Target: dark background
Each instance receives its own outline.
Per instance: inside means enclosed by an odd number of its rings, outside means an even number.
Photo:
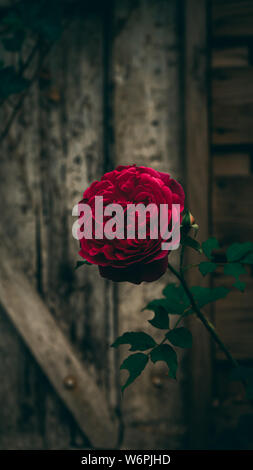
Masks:
[[[1,207],[0,330],[0,449],[69,449],[103,447],[129,449],[253,449],[253,411],[240,386],[228,379],[230,369],[198,323],[193,323],[194,346],[191,352],[181,355],[178,382],[170,379],[161,363],[149,367],[121,398],[120,381],[127,376],[119,373],[119,365],[127,350],[114,351],[109,346],[119,333],[142,330],[151,313],[140,311],[150,299],[158,297],[169,278],[167,274],[158,282],[139,286],[114,284],[100,278],[95,267],[74,268],[78,255],[78,244],[72,237],[72,207],[79,201],[83,191],[91,182],[119,164],[135,163],[171,173],[186,189],[188,204],[200,227],[199,240],[213,233],[222,243],[221,257],[228,243],[252,240],[253,58],[253,1],[160,0],[70,1],[17,1],[0,0],[0,188]],[[251,364],[253,358],[252,335],[252,274],[250,270],[245,277],[247,285],[246,293],[234,292],[209,312],[224,342],[241,364]],[[212,280],[213,285],[232,283],[219,272]],[[179,253],[172,253],[172,262],[177,265]],[[191,275],[190,281],[197,282],[196,274]],[[72,366],[77,358],[79,366]]]

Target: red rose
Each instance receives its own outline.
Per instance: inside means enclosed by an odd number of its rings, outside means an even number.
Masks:
[[[99,265],[100,274],[104,277],[114,281],[127,281],[137,284],[143,281],[150,282],[156,280],[164,274],[167,268],[168,258],[168,251],[162,250],[161,245],[163,240],[160,235],[156,239],[150,238],[150,218],[147,212],[146,229],[147,235],[145,239],[140,239],[136,236],[133,240],[125,237],[121,239],[109,239],[104,236],[100,239],[80,237],[80,248],[79,255],[91,263]],[[180,184],[171,178],[169,174],[156,171],[151,168],[140,166],[131,165],[127,166],[119,166],[115,170],[105,174],[100,181],[95,181],[84,193],[81,203],[89,205],[91,208],[93,223],[95,219],[95,196],[103,196],[104,209],[108,204],[116,203],[123,207],[125,217],[127,204],[137,204],[142,203],[145,207],[151,203],[156,205],[159,213],[160,204],[168,204],[168,222],[170,227],[172,204],[180,204],[180,214],[184,208],[184,192]],[[84,227],[80,213],[80,231],[84,233]],[[103,217],[103,229],[109,218]],[[126,235],[127,223],[123,233]],[[91,234],[94,235],[94,223]]]

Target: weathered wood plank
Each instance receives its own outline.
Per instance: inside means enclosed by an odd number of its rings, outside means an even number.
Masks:
[[[212,51],[211,63],[213,68],[241,67],[245,67],[249,66],[249,47],[244,46],[228,47],[213,48]]]
[[[251,159],[250,154],[246,153],[240,153],[234,152],[236,153],[227,153],[223,154],[215,153],[212,157],[212,168],[214,177],[219,176],[243,176],[250,175],[251,171]]]
[[[87,436],[93,446],[98,447],[113,448],[117,441],[117,420],[113,420],[104,397],[90,374],[86,372],[84,366],[76,357],[71,347],[43,302],[22,273],[17,270],[14,261],[10,261],[8,251],[1,245],[0,290],[0,303],[38,362],[61,398],[75,418],[81,429]]]
[[[214,388],[214,397],[212,411],[212,435],[210,441],[210,449],[224,449],[229,450],[238,449],[252,449],[253,445],[253,438],[251,430],[252,424],[252,405],[246,397],[243,385],[239,382],[231,381],[231,366],[227,363],[216,361],[215,367],[216,377]]]
[[[212,0],[212,23],[213,35],[216,37],[232,37],[249,36],[253,36],[253,5],[251,0]]]
[[[212,83],[212,144],[245,144],[253,143],[253,85],[253,67],[239,69],[227,69],[214,71]]]
[[[71,448],[74,441],[72,434],[78,427],[68,413],[52,388],[11,324],[6,315],[1,315],[1,325],[0,344],[2,357],[8,356],[12,350],[20,350],[17,354],[18,361],[13,361],[10,375],[8,360],[0,361],[0,374],[9,378],[0,390],[0,400],[6,404],[1,410],[0,418],[2,427],[0,434],[0,447],[4,449],[61,448]],[[38,89],[35,84],[31,89],[6,140],[1,145],[1,177],[0,193],[3,206],[1,213],[1,229],[7,237],[13,240],[12,253],[19,261],[21,267],[25,272],[33,286],[40,291],[41,283],[39,269],[41,254],[38,247],[36,214],[39,204],[40,180],[41,168],[38,164],[40,148],[38,140],[39,129],[38,120],[39,113],[38,100]],[[6,124],[7,110],[1,108],[1,127]],[[27,71],[29,76],[37,65],[36,60]],[[0,55],[9,63],[10,57],[2,54]],[[13,63],[19,58],[12,58]],[[28,52],[24,47],[23,54]],[[12,214],[11,221],[8,215]]]
[[[107,395],[109,402],[116,407],[116,397],[114,351],[107,346],[111,344],[114,331],[113,319],[114,303],[112,292],[113,288],[100,278],[96,269],[85,269],[75,272],[74,267],[78,254],[78,243],[72,237],[72,207],[81,199],[83,191],[93,180],[102,175],[104,166],[103,143],[104,139],[103,120],[103,79],[104,75],[103,40],[103,15],[94,13],[87,18],[80,18],[65,33],[52,50],[39,79],[39,86],[34,86],[29,93],[8,138],[1,149],[1,197],[3,205],[1,224],[6,236],[14,240],[13,253],[20,258],[21,266],[39,291],[57,322],[74,346],[89,372]],[[22,447],[22,438],[17,439],[20,424],[28,401],[31,419],[27,421],[25,443],[26,448],[66,448],[85,445],[85,438],[59,401],[24,346],[18,341],[20,347],[19,362],[16,372],[21,385],[29,375],[29,391],[19,387],[20,395],[13,408],[13,399],[7,394],[6,407],[13,415],[14,427],[6,427],[5,436],[0,435],[0,447],[9,448]],[[18,342],[17,336],[7,321],[3,320],[3,332],[0,336],[0,342],[3,354],[7,354],[8,344]],[[6,363],[0,363],[1,376],[6,373]],[[13,218],[8,223],[10,211]]]
[[[253,286],[253,281],[252,276],[245,274],[239,278],[245,282],[246,282],[246,289],[243,294],[236,289],[228,295],[226,299],[223,299],[217,302],[215,306],[215,324],[217,330],[225,344],[236,359],[241,360],[248,360],[253,359],[253,344],[252,340],[253,322],[253,300],[252,296]],[[218,276],[214,280],[215,287],[221,285],[229,287],[233,284],[233,277]],[[216,357],[221,360],[224,360],[224,356],[220,350],[216,350]]]
[[[253,236],[253,222],[252,218],[253,204],[253,200],[252,196],[253,192],[253,180],[252,176],[222,176],[216,178],[213,183],[212,212],[213,214],[213,234],[219,239],[222,244],[228,244],[234,242],[242,242],[252,240]]]
[[[171,173],[175,177],[181,177],[180,146],[179,83],[179,73],[178,64],[181,56],[178,47],[180,38],[177,23],[179,3],[175,1],[168,2],[163,0],[142,2],[129,2],[125,1],[115,2],[114,40],[112,54],[112,79],[113,83],[112,110],[114,129],[114,151],[116,163],[143,165]],[[125,436],[121,448],[147,449],[176,448],[182,447],[185,437],[185,419],[181,401],[184,373],[180,365],[178,384],[168,378],[166,368],[162,363],[149,365],[136,382],[125,391],[122,405]],[[159,339],[161,333],[146,322],[151,318],[150,312],[140,312],[150,299],[160,296],[163,285],[170,277],[166,275],[156,283],[137,286],[125,283],[119,287],[119,332],[145,330]],[[121,360],[127,356],[127,348],[122,348]],[[126,380],[127,373],[122,372],[121,381]],[[172,256],[173,263],[177,263],[177,253]]]
[[[108,348],[111,339],[107,336],[114,328],[110,321],[112,307],[108,308],[107,297],[111,295],[112,287],[108,287],[105,281],[100,277],[96,268],[84,268],[75,272],[74,267],[78,256],[79,244],[72,236],[72,208],[82,197],[83,191],[96,179],[101,177],[104,171],[103,86],[104,69],[103,46],[103,16],[95,14],[87,19],[77,20],[63,38],[46,65],[50,79],[48,84],[42,84],[40,91],[40,163],[43,169],[41,176],[41,201],[42,212],[40,232],[41,236],[41,250],[45,255],[41,270],[43,281],[43,292],[47,303],[54,313],[55,317],[78,350],[96,381],[111,394],[111,399],[115,401],[115,383],[109,384],[108,376],[112,374],[110,356],[115,353]],[[48,100],[48,93],[53,86],[58,92],[61,101],[53,103]]]
[[[208,109],[208,98],[209,94],[207,76],[208,51],[207,46],[207,1],[187,0],[185,14],[185,36],[186,40],[185,75],[185,98],[186,146],[185,151],[187,200],[187,204],[200,226],[199,238],[205,240],[209,235],[209,160]],[[189,448],[205,448],[207,436],[208,424],[210,417],[211,389],[211,349],[209,336],[202,324],[194,320],[191,325],[194,338],[189,367],[191,371],[189,396],[190,422]],[[194,284],[199,282],[199,277],[197,273],[191,273],[190,281]]]

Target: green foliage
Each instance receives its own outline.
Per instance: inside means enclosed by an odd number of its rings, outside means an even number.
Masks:
[[[155,312],[159,310],[161,308],[168,312],[168,304],[167,299],[163,298],[159,298],[161,299],[155,299],[149,302],[142,310],[151,310]]]
[[[10,52],[16,52],[20,50],[24,41],[25,37],[25,32],[21,30],[22,31],[16,31],[10,36],[9,36],[2,38],[2,43],[5,49]]]
[[[184,246],[188,246],[192,248],[196,251],[200,253],[202,253],[202,249],[201,246],[198,241],[191,237],[187,235],[188,236],[184,237],[181,241],[181,244]]]
[[[215,237],[210,237],[210,238],[202,243],[202,248],[203,252],[209,260],[212,260],[213,258],[212,253],[215,249],[219,249],[220,247],[218,241]]]
[[[235,243],[229,246],[226,252],[226,256],[228,261],[231,262],[239,261],[248,254],[253,252],[253,243],[249,242],[244,242],[246,243]]]
[[[152,310],[156,313],[161,317],[161,310],[170,314],[182,314],[189,305],[189,301],[185,295],[184,291],[182,287],[175,284],[168,284],[163,291],[163,293],[167,298],[156,299],[150,302],[144,309]],[[165,320],[163,312],[162,314]]]
[[[77,261],[75,268],[76,269],[77,269],[84,265],[92,265],[92,263],[91,263],[86,260],[82,260],[80,261],[81,260]]]
[[[9,67],[5,67],[0,69],[0,98],[3,99],[7,97],[12,94],[16,94],[21,92],[25,90],[29,84],[29,81],[17,74],[14,67],[10,66]]]
[[[241,261],[242,263],[249,264],[253,264],[253,252],[251,253],[250,253],[244,257]]]
[[[239,278],[240,275],[246,273],[246,271],[244,267],[241,263],[237,262],[231,262],[233,263],[229,263],[224,266],[224,273],[225,275],[229,275],[235,277],[236,281],[233,285],[237,288],[242,291],[244,291],[245,287],[245,283],[241,282]]]
[[[245,283],[242,281],[238,280],[232,285],[242,292],[244,292],[246,284],[245,286]]]
[[[224,268],[224,274],[233,276],[236,278],[237,278],[242,274],[246,273],[246,271],[244,267],[241,263],[235,262],[234,263],[230,263],[225,265]]]
[[[175,379],[178,365],[176,352],[174,347],[187,348],[192,347],[192,333],[186,328],[177,326],[185,316],[194,312],[198,318],[204,325],[221,348],[231,363],[237,365],[217,334],[213,326],[201,311],[201,308],[210,303],[226,297],[231,290],[223,286],[213,288],[198,286],[188,287],[187,282],[184,276],[184,271],[190,267],[198,267],[200,273],[204,276],[215,271],[219,265],[224,265],[224,274],[236,278],[233,286],[242,291],[246,286],[240,279],[240,275],[247,273],[244,264],[253,264],[253,243],[234,243],[226,250],[227,263],[214,263],[213,258],[213,251],[220,248],[217,238],[211,237],[200,245],[196,240],[188,236],[188,232],[192,228],[190,211],[184,216],[181,228],[181,243],[184,247],[188,246],[205,255],[208,261],[203,261],[198,264],[191,265],[184,267],[183,262],[184,249],[181,252],[179,273],[172,265],[168,265],[170,270],[180,284],[170,283],[163,289],[164,297],[152,300],[144,309],[151,310],[154,314],[153,318],[148,322],[153,326],[158,329],[167,331],[159,345],[149,334],[142,332],[127,332],[118,338],[111,346],[116,348],[120,345],[130,345],[129,351],[150,351],[146,353],[138,352],[127,357],[119,368],[128,370],[129,376],[122,388],[122,392],[141,374],[150,358],[153,363],[160,361],[165,362],[169,369],[169,376]],[[236,367],[233,380],[242,380],[246,385],[246,391],[248,399],[253,399],[253,368],[242,368]],[[180,315],[175,328],[170,329],[170,320],[169,315]],[[83,260],[76,263],[78,267],[84,264],[91,264]]]
[[[169,376],[173,378],[176,378],[177,366],[178,366],[177,361],[177,356],[175,351],[172,347],[167,344],[160,344],[160,345],[153,349],[151,352],[150,356],[153,363],[155,363],[158,361],[163,361],[167,363],[169,370]]]
[[[193,286],[190,290],[199,308],[200,308],[207,304],[211,302],[217,301],[219,299],[225,298],[229,292],[229,289],[226,288],[221,286],[221,287],[210,288],[206,287],[197,286]]]
[[[127,357],[123,362],[120,367],[120,369],[125,369],[129,371],[129,376],[127,380],[123,386],[122,387],[122,392],[141,374],[147,364],[148,360],[149,359],[147,355],[143,353],[136,353]]]
[[[143,332],[126,332],[115,341],[111,346],[116,348],[120,345],[124,344],[128,344],[131,345],[130,351],[138,351],[136,350],[143,351],[152,348],[157,345],[153,338],[149,335]]]
[[[211,262],[201,262],[199,265],[199,270],[203,276],[205,276],[209,273],[211,273],[215,271],[217,267],[217,265],[215,263]]]
[[[44,47],[54,43],[60,36],[63,30],[65,24],[74,14],[78,1],[72,2],[71,7],[68,0],[53,0],[55,1],[43,0],[38,1],[30,0],[22,0],[0,10],[0,27],[3,26],[3,30],[0,39],[3,46],[9,53],[14,53],[21,52],[26,38],[29,37],[29,41],[33,38],[34,44],[38,44],[38,54],[41,47],[42,51]],[[4,100],[11,95],[20,93],[29,86],[30,82],[17,70],[13,67],[3,63],[3,67],[0,71],[0,100]],[[22,64],[21,54],[19,54],[20,62],[20,71],[25,70],[28,60]]]
[[[43,0],[45,1],[35,2],[29,1],[29,8],[24,16],[21,11],[21,17],[23,21],[25,26],[33,31],[37,34],[41,35],[43,39],[50,41],[55,41],[60,36],[62,29],[62,13],[59,1],[50,2],[47,0]]]
[[[161,329],[169,329],[169,318],[167,310],[163,307],[158,305],[158,306],[155,307],[154,312],[155,315],[154,316],[151,320],[148,320],[151,325],[156,328]]]
[[[182,286],[183,285],[177,285],[174,283],[170,283],[164,288],[163,293],[165,295],[167,303],[169,306],[169,313],[172,314],[181,314],[190,306],[190,302]]]
[[[183,348],[188,348],[192,347],[192,336],[191,332],[186,328],[184,327],[181,327],[170,330],[166,335],[166,338],[175,346],[177,346]]]
[[[36,2],[31,0],[22,0],[24,1],[19,3],[12,9],[8,9],[6,14],[1,21],[5,25],[9,27],[8,31],[14,32],[14,35],[18,34],[23,34],[27,31],[32,32],[37,35],[41,36],[42,39],[49,41],[55,41],[60,36],[62,29],[62,22],[64,13],[63,4],[65,3],[58,0],[51,1],[47,0],[41,0]],[[17,48],[12,50],[18,50],[18,43],[16,42]]]

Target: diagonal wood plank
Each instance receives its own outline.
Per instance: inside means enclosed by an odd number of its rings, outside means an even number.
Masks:
[[[72,349],[68,341],[60,330],[45,304],[26,278],[24,274],[15,267],[14,260],[10,259],[8,251],[5,245],[1,242],[0,253],[1,258],[0,273],[0,303],[41,367],[51,383],[93,446],[103,448],[114,448],[117,442],[118,426],[116,418],[112,416],[104,396],[92,377],[86,371]]]

